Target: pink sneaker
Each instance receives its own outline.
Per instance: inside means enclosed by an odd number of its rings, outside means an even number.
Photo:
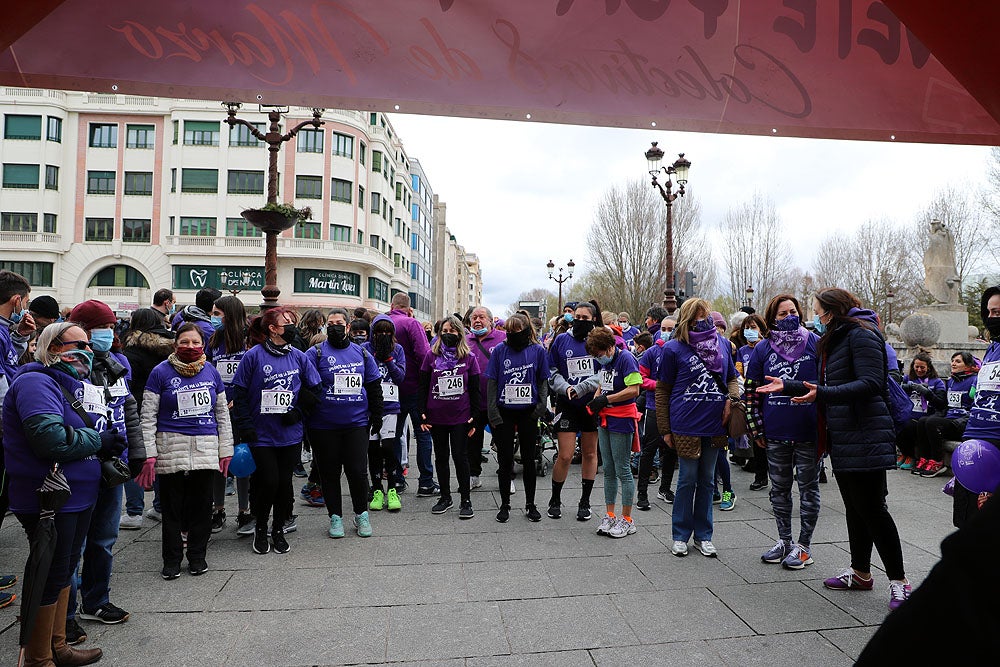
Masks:
[[[911,585],[902,583],[901,581],[890,581],[889,590],[890,594],[889,609],[891,611],[896,609],[900,606],[910,597],[911,591]]]
[[[859,577],[855,574],[852,568],[847,568],[837,576],[829,578],[824,581],[824,586],[829,589],[834,590],[862,590],[869,591],[873,589],[874,582],[872,577],[866,580]]]

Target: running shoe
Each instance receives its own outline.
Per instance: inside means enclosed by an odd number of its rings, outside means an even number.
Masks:
[[[9,606],[16,600],[17,597],[14,593],[0,592],[0,609]]]
[[[907,457],[903,454],[899,454],[897,457],[896,462],[896,468],[900,468],[905,461]]]
[[[730,511],[734,508],[737,497],[735,493],[731,491],[723,491],[719,509],[722,511]]]
[[[417,493],[417,497],[432,497],[436,495],[440,492],[440,488],[437,484],[433,484],[429,486],[422,486],[418,487]]]
[[[763,563],[776,564],[783,562],[786,557],[792,552],[792,543],[779,539],[773,547],[760,556]]]
[[[914,467],[914,459],[911,457],[904,457],[904,460],[897,466],[901,470],[912,470]]]
[[[285,521],[282,532],[286,534],[292,533],[297,531],[297,515],[293,514]]]
[[[308,474],[304,467],[304,465],[300,462],[294,467],[293,471],[293,475],[298,478],[304,478],[308,477]]]
[[[722,496],[721,494],[718,490],[714,490],[713,493],[713,504],[720,504],[722,500]]]
[[[694,547],[700,551],[705,557],[717,557],[718,553],[716,548],[710,540],[698,541],[700,540],[693,540]]]
[[[851,568],[847,568],[837,576],[829,578],[824,581],[824,586],[829,589],[834,590],[858,590],[869,591],[873,589],[874,583],[873,578],[863,579],[858,576]]]
[[[657,493],[657,498],[669,504],[673,504],[675,496],[673,491],[669,489],[665,489],[667,490],[662,490]]]
[[[231,496],[236,495],[237,492],[234,477],[229,476],[226,481],[225,494],[227,496]]]
[[[755,477],[755,480],[749,485],[749,489],[752,491],[760,490],[766,488],[769,483],[767,476],[762,477]]]
[[[386,498],[386,505],[389,512],[396,512],[400,511],[402,507],[398,492],[395,488],[390,488],[387,493]]]
[[[145,517],[150,519],[156,522],[162,522],[162,514],[158,511],[153,508],[151,508],[145,512]]]
[[[4,575],[0,577],[0,590],[4,590],[12,587],[16,584],[18,579],[16,575]]]
[[[325,506],[325,501],[322,489],[319,484],[314,484],[309,491],[308,496],[304,498],[305,504],[311,507],[321,507]]]
[[[548,506],[547,513],[548,516],[553,519],[561,519],[561,504],[557,502],[550,502]]]
[[[636,502],[636,509],[643,511],[648,511],[652,508],[646,495],[640,495]]]
[[[686,542],[678,541],[674,541],[671,549],[671,553],[676,556],[681,557],[685,557],[688,553],[688,547]]]
[[[85,642],[88,637],[87,633],[82,628],[74,617],[66,620],[65,631],[67,644],[73,646]],[[172,579],[179,577],[179,567],[177,567],[178,572],[176,576],[169,577]],[[169,578],[164,576],[165,579]]]
[[[911,585],[900,581],[890,581],[889,588],[890,596],[889,607],[890,611],[897,609],[900,606],[910,597],[911,591]]]
[[[948,467],[943,462],[939,461],[930,460],[925,466],[921,476],[925,478],[931,478],[945,474],[948,472]]]
[[[268,539],[267,528],[265,526],[255,528],[253,544],[252,547],[254,552],[258,554],[266,554],[270,552],[271,547]]]
[[[475,475],[470,477],[470,489],[474,489],[482,487],[482,482],[479,476]]]
[[[214,512],[211,523],[211,532],[216,533],[221,532],[225,526],[226,522],[226,514],[224,509],[221,509]]]
[[[310,494],[312,489],[315,485],[312,483],[308,482],[302,486],[300,490],[300,495],[303,500],[307,500]]]
[[[180,578],[180,566],[176,564],[172,564],[170,565],[164,565],[161,571],[161,577],[165,580],[174,580]],[[67,640],[69,633],[67,628]]]
[[[915,466],[913,466],[911,470],[911,474],[917,475],[921,475],[925,467],[929,462],[929,459],[923,458],[919,458]]]
[[[253,535],[256,524],[255,518],[249,512],[239,512],[237,518],[237,535],[241,537]]]
[[[208,566],[206,561],[202,560],[196,560],[194,561],[189,561],[188,570],[192,576],[199,576],[208,571]]]
[[[460,502],[459,519],[472,519],[475,515],[471,500],[464,500]]]
[[[453,502],[449,496],[442,496],[437,503],[433,506],[431,510],[433,514],[443,514],[453,507]]]
[[[509,505],[502,505],[499,510],[496,516],[496,521],[501,523],[505,523],[509,521],[510,513],[510,509]]]
[[[634,522],[621,516],[608,531],[607,535],[612,538],[623,538],[636,532]]]
[[[808,547],[799,544],[795,544],[790,552],[781,562],[783,569],[800,570],[814,563],[809,552]]]
[[[606,513],[595,532],[599,535],[610,535],[611,528],[616,524],[616,518],[612,515]]]
[[[369,509],[373,511],[380,511],[386,508],[386,502],[385,495],[381,489],[376,489],[373,494],[372,499],[369,504]]]
[[[582,522],[590,520],[592,518],[592,514],[590,506],[582,504],[578,506],[577,520]]]
[[[528,520],[532,522],[541,522],[541,515],[537,508],[535,504],[528,504],[525,508],[525,513]]]
[[[330,526],[328,530],[328,534],[330,538],[343,538],[345,535],[342,518],[337,515],[332,515],[330,518]]]
[[[272,531],[271,540],[274,552],[278,554],[285,554],[290,551],[290,547],[284,536],[284,531],[280,530]]]
[[[354,523],[357,533],[361,537],[372,537],[372,528],[371,526],[368,512],[363,512],[354,518]]]
[[[120,516],[119,525],[120,530],[138,530],[142,528],[143,518],[141,514],[133,516],[131,515],[125,514]]]
[[[99,622],[110,625],[126,622],[129,618],[129,613],[119,608],[110,602],[108,602],[92,612],[88,612],[81,607],[78,617],[83,620],[99,621]]]

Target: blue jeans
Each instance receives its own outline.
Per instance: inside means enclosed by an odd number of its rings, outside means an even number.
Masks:
[[[401,394],[400,399],[401,416],[397,428],[397,433],[402,434],[403,416],[409,416],[417,443],[417,463],[419,470],[419,479],[418,483],[420,487],[434,487],[433,450],[433,442],[431,433],[421,430],[418,425],[421,422],[416,394]]]
[[[119,522],[123,493],[123,487],[119,485],[109,489],[100,489],[92,513],[89,527],[83,549],[83,563],[81,581],[82,608],[89,612],[94,611],[109,601],[111,571],[113,563],[112,550],[118,538]],[[67,617],[71,618],[75,615],[77,593],[76,578],[73,576]]]
[[[130,516],[142,516],[144,509],[144,490],[133,480],[129,480],[124,486],[126,513]]]
[[[701,456],[697,459],[678,458],[679,466],[677,487],[672,512],[672,534],[675,541],[687,542],[693,534],[695,540],[702,541],[711,540],[713,535],[712,499],[714,487],[714,478],[718,457],[718,450],[712,447],[712,438],[701,437],[702,451]]]
[[[630,465],[633,434],[614,432],[599,426],[597,433],[599,446],[604,466],[604,481],[605,503],[612,506],[616,504],[619,481],[621,485],[622,507],[630,507],[634,504],[635,492],[635,484]]]

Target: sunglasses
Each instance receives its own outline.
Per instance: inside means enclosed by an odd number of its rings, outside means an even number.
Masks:
[[[86,340],[68,341],[62,341],[56,340],[57,343],[62,346],[74,346],[78,350],[84,350],[90,347],[90,343]]]

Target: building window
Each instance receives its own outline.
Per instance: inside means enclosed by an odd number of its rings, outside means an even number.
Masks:
[[[383,302],[388,302],[390,296],[388,284],[374,277],[369,277],[368,282],[368,298],[377,300]]]
[[[323,138],[324,132],[320,129],[302,129],[297,136],[297,152],[323,153]]]
[[[39,185],[39,165],[23,164],[3,164],[3,188],[28,189],[38,189]]]
[[[351,228],[346,226],[341,225],[331,224],[330,227],[330,238],[334,241],[351,242]]]
[[[153,172],[125,172],[124,177],[124,195],[134,195],[151,196],[153,192]]]
[[[151,220],[147,219],[126,219],[122,219],[122,241],[128,243],[149,243],[151,240]]]
[[[5,116],[4,139],[27,140],[41,140],[41,116],[27,115],[18,115],[8,114]]]
[[[373,234],[369,236],[369,243],[371,247],[378,249],[379,247],[379,243],[380,239],[378,235]]]
[[[381,201],[381,215],[384,219],[388,219],[387,212],[387,200],[383,198]]]
[[[114,228],[114,221],[110,218],[85,218],[85,240],[89,242],[109,242],[113,240]]]
[[[62,118],[48,116],[47,119],[47,140],[57,142],[61,142],[62,124]]]
[[[375,112],[371,112],[370,115],[370,125],[372,126],[376,126],[378,122],[377,120],[378,116],[379,115]]]
[[[133,125],[129,124],[127,127],[127,148],[149,149],[153,149],[155,144],[155,127],[152,125]]]
[[[353,158],[354,137],[336,132],[332,134],[332,154],[338,156],[349,158]]]
[[[322,178],[318,176],[296,176],[296,198],[322,199]]]
[[[365,201],[365,190],[363,186],[359,185],[358,188],[358,207],[363,208]]]
[[[219,122],[215,121],[194,121],[184,120],[184,145],[194,145],[219,146],[220,129]]]
[[[371,192],[371,202],[370,213],[379,213],[381,209],[381,198],[380,194],[376,192]]]
[[[52,287],[53,271],[53,263],[45,262],[5,261],[0,261],[0,270],[7,270],[18,274],[25,278],[32,287]]]
[[[237,124],[230,128],[229,141],[230,146],[237,147],[258,147],[264,144],[252,134],[249,128],[241,124]],[[264,130],[264,123],[251,123],[257,130],[263,132]]]
[[[331,196],[331,200],[350,204],[352,201],[352,182],[343,179],[333,178],[332,181]]]
[[[58,190],[59,172],[59,166],[46,165],[45,188],[52,190]]]
[[[395,183],[395,198],[397,201],[401,201],[403,197],[403,184],[401,181]]]
[[[0,214],[0,231],[7,232],[37,232],[37,213],[4,212]]]
[[[212,218],[180,217],[179,235],[186,236],[216,236],[217,219]]]
[[[380,244],[381,242],[381,245],[380,250],[383,255],[387,255],[387,245],[385,239],[381,239]]]
[[[96,274],[91,280],[88,287],[126,287],[149,288],[148,283],[142,273],[132,267],[121,265],[117,265],[104,268]]]
[[[117,124],[109,124],[91,123],[89,126],[89,146],[100,148],[117,148],[117,140],[118,128]]]
[[[264,171],[250,171],[230,170],[228,173],[228,183],[227,192],[230,194],[263,194],[265,185],[264,176]]]
[[[362,230],[357,230],[357,242],[359,245],[363,244],[364,240],[364,235]]]
[[[302,239],[321,239],[321,223],[317,222],[306,222],[295,225],[294,237]]]
[[[383,155],[381,151],[372,150],[371,159],[371,168],[373,173],[382,172],[382,161]]]
[[[260,237],[262,234],[260,229],[254,226],[243,218],[226,218],[226,236],[235,237]]]
[[[177,145],[179,137],[179,121],[177,120],[172,121],[173,129],[173,139],[172,141],[173,145]]]
[[[57,214],[45,213],[43,219],[43,227],[42,231],[45,233],[49,233],[53,234],[57,232]]]
[[[176,192],[176,182],[177,172],[176,168],[171,168],[171,191],[172,193]]]
[[[181,191],[189,193],[214,193],[218,192],[218,170],[212,169],[186,169],[182,169],[181,182]]]
[[[360,146],[359,147],[359,160],[361,165],[366,165],[366,144],[362,142],[359,142]]]
[[[115,194],[115,172],[111,171],[87,171],[87,194],[110,195]]]

